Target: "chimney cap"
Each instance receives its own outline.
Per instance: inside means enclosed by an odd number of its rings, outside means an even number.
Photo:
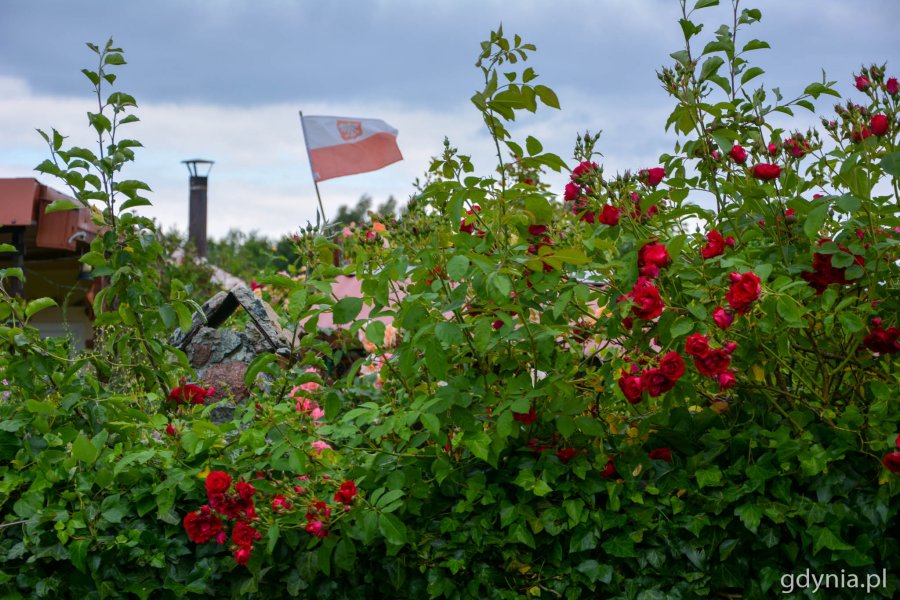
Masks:
[[[215,161],[196,158],[180,161],[186,165],[192,177],[207,177]],[[205,172],[201,176],[199,173],[200,171],[205,169]]]

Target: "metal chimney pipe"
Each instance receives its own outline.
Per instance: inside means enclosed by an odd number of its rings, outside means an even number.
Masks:
[[[198,257],[206,258],[207,252],[207,203],[208,175],[215,161],[200,159],[191,159],[182,161],[188,168],[190,176],[189,185],[189,224],[188,239],[193,242],[196,248]]]

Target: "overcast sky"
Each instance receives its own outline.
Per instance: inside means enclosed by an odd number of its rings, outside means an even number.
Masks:
[[[677,0],[338,0],[155,0],[148,2],[112,0],[0,0],[0,177],[38,176],[32,169],[48,155],[34,128],[57,128],[79,146],[93,143],[84,113],[91,108],[90,84],[79,71],[95,64],[84,42],[102,43],[111,36],[124,50],[128,65],[118,70],[117,88],[138,98],[140,121],[129,134],[145,144],[125,176],[149,182],[154,206],[144,211],[167,227],[187,228],[188,175],[181,159],[200,157],[216,161],[209,180],[209,234],[218,238],[232,227],[273,236],[291,233],[315,217],[316,201],[297,112],[383,119],[398,129],[404,161],[375,172],[322,182],[320,187],[328,214],[368,193],[379,203],[391,195],[404,202],[445,136],[464,153],[472,154],[481,172],[489,171],[491,148],[469,97],[479,87],[480,72],[473,67],[481,42],[498,24],[539,47],[531,62],[542,82],[558,91],[562,111],[543,110],[521,122],[520,135],[533,134],[568,161],[577,132],[603,130],[600,146],[608,171],[655,166],[659,155],[672,149],[674,138],[663,129],[671,104],[657,83],[656,70],[673,62],[667,55],[681,47]],[[763,9],[763,20],[743,35],[769,41],[773,49],[754,53],[753,59],[768,72],[761,82],[795,95],[825,70],[843,94],[851,94],[851,74],[863,64],[888,62],[888,72],[900,75],[900,0],[759,0],[741,5]],[[701,44],[729,17],[730,1],[725,6],[697,12],[706,23]],[[818,120],[810,114],[795,123],[802,128]],[[817,107],[820,116],[832,111],[825,99]],[[40,175],[42,182],[61,188],[59,183]]]

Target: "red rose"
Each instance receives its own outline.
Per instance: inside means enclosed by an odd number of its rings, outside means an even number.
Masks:
[[[892,354],[900,352],[900,341],[897,340],[900,338],[900,329],[892,326],[885,330],[879,324],[872,327],[865,338],[863,339],[863,343],[870,351],[880,354]]]
[[[850,136],[851,141],[855,143],[859,143],[863,140],[871,136],[872,134],[871,130],[867,127],[864,126],[860,128],[853,131]]]
[[[165,431],[167,435],[172,436],[176,436],[177,432],[172,423],[168,423]]]
[[[675,381],[670,379],[658,368],[646,369],[640,376],[642,387],[647,390],[650,397],[657,397],[669,391],[674,387]]]
[[[566,447],[568,448],[563,448],[557,451],[555,454],[560,460],[561,462],[566,463],[568,462],[578,454],[584,451],[582,451]]]
[[[276,494],[271,503],[271,507],[273,511],[280,512],[280,511],[290,509],[292,503],[286,499],[283,494]]]
[[[641,170],[639,174],[643,182],[652,187],[657,186],[666,175],[665,169],[657,167],[658,168],[654,168]]]
[[[711,230],[706,236],[709,242],[701,248],[701,254],[703,258],[707,260],[723,254],[726,245],[726,241],[719,231],[715,230]]]
[[[795,158],[799,158],[806,154],[811,149],[808,141],[800,139],[787,138],[784,143],[786,147],[790,149],[791,155]]]
[[[215,392],[215,388],[211,387],[206,389],[196,384],[190,383],[184,383],[184,379],[182,379],[182,385],[171,390],[168,399],[176,401],[179,404],[186,402],[193,404],[203,404],[206,397],[212,396]]]
[[[695,332],[687,337],[685,343],[685,349],[687,354],[693,356],[701,356],[705,354],[709,351],[709,339],[705,336]]]
[[[633,404],[637,404],[641,399],[643,391],[642,378],[638,375],[623,374],[619,379],[618,382],[619,387],[628,401]]]
[[[713,377],[725,372],[731,364],[731,358],[728,352],[722,349],[711,350],[702,355],[694,356],[695,365],[699,372],[706,376]]]
[[[734,145],[729,152],[730,157],[737,163],[742,165],[746,160],[748,155],[746,150],[742,146],[738,145]]]
[[[198,511],[188,513],[185,517],[183,523],[186,532],[191,540],[196,543],[203,543],[217,536],[223,529],[222,523],[218,516],[211,512],[209,507],[205,505]]]
[[[572,201],[578,198],[582,193],[581,186],[573,182],[568,182],[565,187],[564,198],[565,201]]]
[[[572,170],[571,179],[574,180],[580,178],[585,175],[588,175],[599,168],[597,163],[592,162],[588,161],[583,161],[577,166]]]
[[[670,448],[665,447],[652,450],[648,455],[651,460],[662,460],[671,463],[672,461]]]
[[[535,421],[537,417],[536,411],[532,405],[527,413],[519,413],[513,412],[513,419],[522,423],[525,425],[529,425]]]
[[[753,302],[759,298],[761,292],[760,283],[761,279],[752,272],[748,272],[743,274],[732,273],[730,278],[732,282],[731,286],[726,295],[726,300],[734,311],[739,314],[747,314],[749,311]]]
[[[727,330],[733,322],[734,318],[734,313],[727,311],[719,305],[713,312],[713,320],[718,327],[723,330]]]
[[[883,114],[878,114],[871,117],[870,124],[871,132],[877,136],[882,136],[886,135],[889,129],[889,121],[887,116]]]
[[[899,433],[895,441],[895,445],[899,450],[900,448],[900,435]]]
[[[261,535],[251,526],[242,521],[238,521],[233,527],[231,539],[238,547],[246,548],[250,548],[255,540],[261,539]]]
[[[669,351],[661,360],[658,368],[660,372],[673,382],[678,380],[685,373],[685,367],[684,362],[678,352],[674,351]]]
[[[723,390],[731,389],[735,385],[736,381],[735,373],[731,370],[726,370],[716,376],[717,381],[720,389]]]
[[[816,290],[817,294],[822,294],[829,285],[833,284],[844,285],[849,283],[845,276],[846,268],[837,268],[832,266],[832,255],[819,253],[814,253],[813,258],[813,271],[804,272],[800,275],[804,279]],[[854,262],[861,266],[865,267],[865,259],[861,256],[854,256]],[[818,241],[818,247],[830,241],[830,238],[823,238]],[[838,244],[839,250],[843,252],[850,252],[845,246]]]
[[[781,169],[778,165],[762,163],[752,166],[752,176],[760,180],[772,180],[777,179],[780,175]]]
[[[647,279],[640,276],[634,287],[632,292],[628,295],[633,302],[632,311],[635,317],[645,320],[650,320],[659,316],[662,312],[665,306],[660,296],[658,289]]]
[[[607,462],[604,469],[600,473],[601,477],[605,478],[609,478],[613,477],[618,474],[615,468],[614,462],[611,457]]]
[[[900,90],[900,86],[897,79],[892,77],[887,80],[885,87],[887,91],[890,95],[897,95]]]
[[[334,497],[334,501],[347,505],[351,505],[357,493],[357,489],[354,482],[351,480],[343,482],[340,488],[336,493]]]
[[[240,499],[246,502],[251,502],[256,489],[250,484],[242,481],[235,484],[235,489]]]
[[[656,277],[659,273],[659,269],[669,264],[671,260],[667,251],[666,247],[662,244],[652,242],[644,245],[639,251],[638,258],[638,263],[640,274],[646,277]]]
[[[894,473],[900,472],[900,452],[888,453],[884,458],[882,462],[887,469]]]
[[[865,91],[870,86],[870,81],[864,76],[860,75],[855,77],[855,87],[860,91]]]
[[[546,233],[547,229],[549,228],[545,225],[534,224],[536,225],[530,225],[528,229],[529,234],[533,236],[540,236]]]
[[[601,223],[610,226],[614,226],[618,224],[620,217],[621,211],[617,208],[609,204],[605,204],[600,214],[599,221]]]
[[[311,520],[307,525],[305,529],[309,533],[315,537],[319,539],[323,539],[328,536],[328,532],[324,525],[321,521],[317,520]]]
[[[212,471],[206,476],[205,484],[208,497],[214,494],[222,494],[226,492],[231,485],[232,479],[228,474],[222,471]]]
[[[251,555],[251,548],[247,547],[239,547],[234,550],[233,556],[235,561],[238,565],[245,566],[249,562]]]

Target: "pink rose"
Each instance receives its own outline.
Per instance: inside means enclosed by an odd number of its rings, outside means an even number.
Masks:
[[[863,91],[867,90],[870,85],[870,81],[865,77],[861,75],[855,77],[855,86],[859,91]]]
[[[618,380],[618,384],[625,397],[630,403],[635,404],[639,403],[641,399],[643,391],[642,378],[638,375],[623,374]]]
[[[726,330],[730,327],[734,320],[734,313],[728,311],[719,305],[713,312],[713,319],[716,325],[722,330]]]

